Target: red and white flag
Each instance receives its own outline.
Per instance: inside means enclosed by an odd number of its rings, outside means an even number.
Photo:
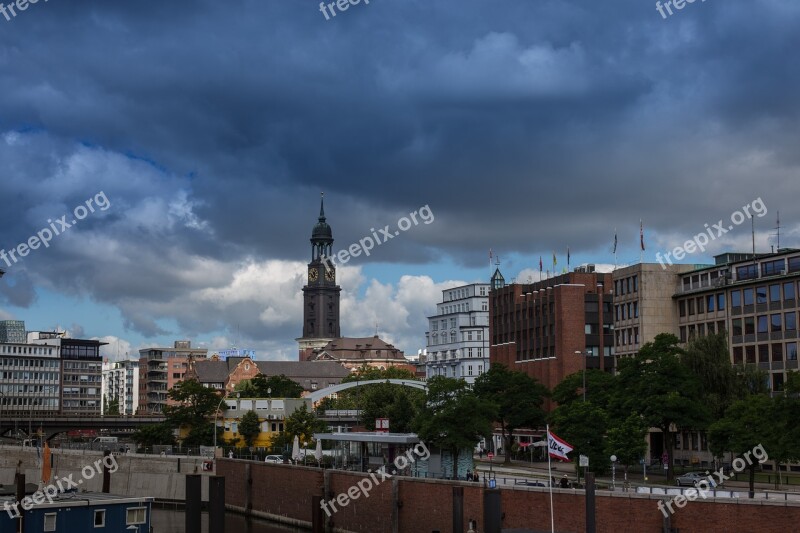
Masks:
[[[570,461],[567,454],[573,450],[572,446],[548,430],[548,446],[549,456],[556,459],[560,459],[564,461]]]

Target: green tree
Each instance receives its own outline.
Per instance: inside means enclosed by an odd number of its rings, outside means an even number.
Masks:
[[[117,416],[120,414],[119,407],[119,399],[116,397],[111,398],[107,394],[104,398],[104,411],[105,415],[113,416]]]
[[[697,429],[704,427],[711,417],[703,400],[700,378],[679,360],[683,351],[678,347],[678,338],[670,334],[658,334],[653,342],[646,343],[635,357],[620,359],[617,372],[618,385],[614,396],[611,400],[609,415],[615,418],[626,418],[631,414],[638,414],[647,426],[660,428],[664,436],[664,450],[668,455],[669,461],[668,480],[673,479],[673,427]]]
[[[357,381],[363,381],[385,379],[399,379],[418,380],[414,373],[405,368],[397,367],[390,367],[382,369],[366,365],[362,365],[359,369],[355,370],[349,375],[342,379],[342,383]]]
[[[738,456],[744,457],[759,445],[769,452],[780,448],[780,436],[786,429],[776,424],[776,403],[768,395],[757,395],[744,400],[740,400],[731,405],[724,417],[710,426],[709,431],[709,447],[716,456],[721,457],[726,450]],[[755,470],[759,462],[749,454],[750,460],[745,461],[749,471],[749,497],[754,498]]]
[[[271,446],[274,448],[286,449],[292,446],[294,437],[298,436],[300,442],[308,443],[312,442],[314,433],[323,433],[327,431],[328,427],[326,422],[317,418],[314,413],[309,411],[306,404],[304,403],[288,417],[284,420],[284,431],[274,437]]]
[[[302,397],[303,387],[283,374],[267,377],[259,373],[249,382],[248,389],[253,397],[260,398],[298,398]],[[249,389],[250,385],[253,389]]]
[[[256,398],[260,397],[258,392],[258,388],[253,384],[253,380],[245,379],[236,384],[234,388],[234,392],[238,392],[241,398]]]
[[[413,420],[425,402],[425,392],[420,389],[413,389],[403,386],[383,383],[358,387],[362,390],[358,397],[358,406],[362,410],[361,421],[368,430],[375,430],[375,419],[380,418],[389,418],[391,432],[406,433],[413,431],[412,426]]]
[[[545,397],[548,393],[547,389],[524,372],[512,371],[502,364],[492,364],[488,371],[476,379],[473,389],[478,398],[490,402],[495,406],[504,442],[505,455],[504,464],[510,464],[513,441],[513,432],[518,429],[524,427],[533,429],[544,424],[545,420],[545,414],[542,405]]]
[[[605,445],[605,452],[606,458],[616,454],[618,460],[624,469],[625,480],[627,481],[627,475],[630,466],[638,463],[644,456],[647,447],[646,438],[648,428],[639,416],[634,414],[628,417],[617,425],[615,425],[608,430]]]
[[[606,456],[603,438],[608,428],[608,417],[604,410],[590,402],[577,401],[558,406],[550,415],[551,429],[560,437],[573,446],[572,457],[576,458],[580,455],[586,455],[589,459],[589,469],[593,472],[600,474],[605,472],[609,464],[608,456]],[[580,476],[578,461],[575,462],[576,473]]]
[[[700,380],[704,401],[714,419],[722,418],[727,408],[742,395],[742,380],[737,377],[737,373],[730,361],[726,331],[694,338],[689,342],[685,352],[680,355],[681,362]]]
[[[472,450],[481,437],[490,437],[492,428],[492,422],[497,416],[496,406],[490,402],[480,398],[469,388],[465,381],[441,376],[436,376],[428,380],[428,390],[426,402],[413,422],[413,426],[422,440],[429,444],[451,452],[453,460],[453,476],[457,475],[458,456],[461,450],[466,449]]]
[[[591,402],[596,406],[604,409],[608,406],[614,391],[616,383],[615,376],[608,372],[589,368],[586,372],[586,400]],[[566,376],[553,390],[551,398],[561,406],[575,401],[583,401],[583,385],[584,381],[583,370]]]
[[[188,432],[181,442],[182,446],[213,446],[214,442],[214,424],[210,422],[202,422],[202,423],[188,427]],[[216,444],[224,446],[226,444],[223,438],[218,435]]]
[[[167,405],[163,411],[168,423],[174,427],[191,427],[203,425],[215,415],[218,406],[223,410],[227,409],[225,402],[220,403],[221,396],[213,389],[205,387],[196,380],[186,380],[179,383],[169,390],[168,398],[178,403],[174,405]]]
[[[259,417],[255,411],[250,410],[243,415],[238,425],[239,433],[248,447],[252,447],[254,442],[260,433],[261,433]]]
[[[172,427],[163,421],[162,423],[152,424],[141,427],[134,432],[132,436],[133,441],[139,445],[145,447],[151,447],[155,445],[175,445],[175,440]]]

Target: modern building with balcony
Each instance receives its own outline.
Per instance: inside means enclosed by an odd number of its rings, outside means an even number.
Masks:
[[[174,341],[174,346],[170,348],[153,347],[140,350],[139,367],[138,408],[140,412],[151,414],[161,413],[163,409],[168,403],[168,394],[169,389],[183,380],[193,360],[203,360],[207,358],[208,349],[191,348],[191,341]]]
[[[469,383],[474,383],[476,378],[489,368],[489,293],[490,285],[486,283],[478,283],[442,290],[442,301],[436,305],[436,314],[428,317],[429,327],[426,336],[425,378],[439,376],[462,378]]]
[[[135,415],[139,405],[139,360],[124,360],[115,362],[104,361],[102,368],[102,395],[101,414],[105,414],[106,403],[117,400],[120,415]]]
[[[64,332],[28,332],[29,343],[59,348],[61,363],[61,414],[78,415],[99,415],[101,411],[102,398],[101,394],[102,384],[102,358],[99,353],[100,347],[107,344],[96,340],[67,338]]]

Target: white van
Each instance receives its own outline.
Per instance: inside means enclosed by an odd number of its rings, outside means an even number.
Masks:
[[[93,440],[94,443],[115,444],[118,443],[118,437],[117,437],[101,436],[103,437],[98,437]]]

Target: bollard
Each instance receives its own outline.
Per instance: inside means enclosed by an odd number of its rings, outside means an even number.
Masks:
[[[110,480],[111,476],[109,468],[107,459],[110,455],[111,451],[105,449],[104,454],[103,467],[102,490],[103,493],[110,493]]]
[[[585,511],[586,515],[586,533],[595,533],[596,529],[596,513],[595,484],[595,477],[594,473],[586,472],[585,477],[585,485],[586,507]]]
[[[502,529],[502,504],[500,491],[497,489],[489,489],[484,491],[484,511],[485,533],[501,533]]]
[[[26,495],[26,478],[24,473],[16,473],[16,496],[17,502],[22,502]],[[24,524],[26,511],[25,511],[20,504],[18,508],[19,512],[19,521],[17,525],[17,531],[21,533],[25,531]]]
[[[453,487],[452,513],[453,531],[455,533],[462,533],[464,530],[463,522],[464,510],[464,487]]]
[[[225,529],[225,476],[209,476],[209,533],[224,533]]]
[[[201,532],[202,494],[202,475],[185,475],[186,485],[185,495],[186,499],[185,510],[185,531],[190,532]]]

